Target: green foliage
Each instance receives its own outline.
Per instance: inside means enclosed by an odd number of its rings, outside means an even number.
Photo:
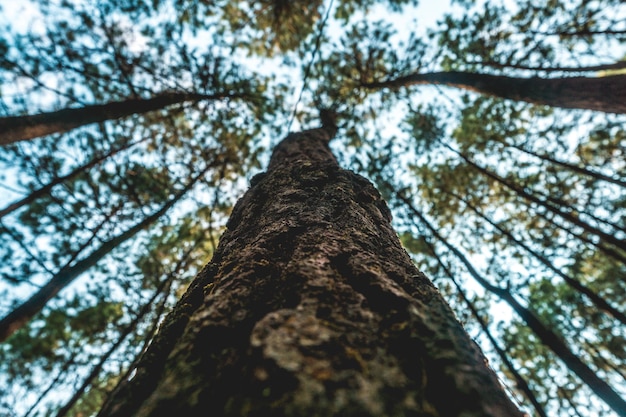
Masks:
[[[580,348],[579,355],[588,359],[596,371],[617,387],[625,376],[622,365],[626,362],[625,350],[626,341],[623,327],[617,327],[578,293],[562,283],[557,284],[545,279],[530,285],[529,304],[537,314],[566,340]],[[524,327],[520,322],[515,321],[509,326],[503,327],[501,331],[510,353],[525,364],[526,374],[534,389],[547,398],[560,398],[564,396],[576,398],[584,406],[587,401],[579,395],[587,390],[574,383],[563,384],[562,389],[567,391],[556,395],[549,393],[552,388],[542,383],[542,378],[554,373],[554,369],[559,367],[551,352],[542,351],[542,346]],[[600,265],[593,265],[594,273],[601,275],[605,274]],[[591,287],[597,288],[597,280],[588,280]],[[611,296],[606,298],[616,301],[621,299]]]
[[[99,379],[93,383],[92,388],[81,397],[77,403],[67,414],[68,417],[81,417],[95,414],[99,411],[109,392],[114,389],[119,379],[115,377],[109,377],[103,380]]]
[[[69,352],[74,351],[83,345],[106,340],[106,330],[115,326],[124,314],[122,303],[106,300],[99,300],[94,304],[86,303],[84,298],[75,295],[72,299],[66,300],[62,307],[58,307],[47,311],[18,331],[3,347],[1,355],[5,365],[3,371],[8,373],[10,379],[18,380],[26,376],[25,370],[37,365],[41,366],[44,371],[53,371],[56,362],[67,360],[72,356]]]
[[[543,70],[551,72],[566,68],[584,67],[582,60],[596,61],[600,50],[616,52],[604,55],[600,58],[606,63],[614,63],[622,58],[620,45],[626,34],[623,22],[623,4],[618,0],[605,0],[596,2],[572,1],[523,0],[512,4],[504,2],[461,3],[467,10],[460,14],[449,13],[442,21],[437,33],[442,52],[441,64],[444,70],[478,70],[482,68],[497,70]]]

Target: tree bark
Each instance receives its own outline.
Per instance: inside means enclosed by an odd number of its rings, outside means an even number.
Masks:
[[[450,71],[451,72],[417,73],[380,82],[364,83],[363,87],[374,89],[386,88],[397,89],[413,85],[436,84],[454,87],[511,100],[528,102],[534,104],[573,109],[583,109],[622,114],[626,113],[626,78],[624,74],[600,77],[532,78],[518,78],[499,75],[495,75]]]
[[[327,146],[334,129],[327,127],[290,135],[275,148],[267,173],[253,178],[251,189],[237,202],[213,259],[196,278],[168,318],[137,367],[134,378],[120,383],[100,412],[100,417],[181,415],[252,416],[523,416],[507,397],[484,358],[429,280],[415,268],[390,225],[391,214],[378,192],[367,179],[340,168]]]
[[[225,98],[228,95],[211,95],[184,93],[163,93],[149,99],[130,99],[98,105],[90,105],[79,108],[70,108],[33,115],[13,116],[0,118],[0,146],[56,133],[62,133],[81,126],[129,116],[135,114],[141,114],[161,109],[174,104],[178,104],[186,102]]]

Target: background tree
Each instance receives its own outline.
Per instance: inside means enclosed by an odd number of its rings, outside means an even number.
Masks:
[[[267,150],[290,129],[298,130],[317,117],[314,108],[333,105],[343,120],[334,148],[342,164],[375,181],[393,210],[394,226],[419,267],[433,279],[525,411],[555,415],[616,415],[579,379],[563,365],[515,313],[474,282],[465,264],[429,231],[426,221],[490,283],[504,289],[555,333],[583,363],[623,398],[625,265],[624,116],[584,110],[565,110],[460,92],[440,85],[373,91],[362,85],[416,74],[460,72],[519,78],[539,77],[546,79],[617,76],[624,70],[626,9],[622,1],[555,1],[535,0],[482,4],[457,0],[436,21],[427,21],[427,3],[419,10],[411,1],[312,1],[304,10],[292,2],[211,2],[183,0],[117,2],[106,0],[95,6],[80,2],[27,1],[17,13],[11,4],[2,4],[0,40],[0,117],[19,117],[107,103],[149,99],[163,93],[242,96],[237,100],[188,102],[112,121],[105,121],[0,148],[2,187],[0,199],[0,316],[4,317],[65,265],[71,266],[163,205],[210,161],[212,168],[168,214],[112,252],[76,280],[0,348],[0,385],[10,387],[0,399],[0,411],[21,415],[94,413],[118,379],[133,373],[133,361],[194,274],[210,258],[234,202],[257,170],[268,162]],[[410,210],[411,206],[424,216],[424,223]]]

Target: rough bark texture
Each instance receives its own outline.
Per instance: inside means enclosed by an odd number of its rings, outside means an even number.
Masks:
[[[512,100],[523,101],[535,104],[574,109],[583,109],[622,114],[626,113],[626,75],[618,75],[598,77],[530,78],[519,78],[496,75],[450,71],[446,72],[414,74],[387,81],[365,84],[366,88],[390,88],[395,89],[412,85],[431,84],[445,85]]]
[[[252,187],[236,205],[213,259],[203,270],[166,321],[157,338],[139,364],[133,380],[122,382],[102,409],[100,416],[200,416],[522,416],[506,396],[479,350],[464,331],[443,299],[427,278],[415,268],[391,227],[389,210],[377,191],[365,178],[340,168],[329,150],[330,129],[317,129],[291,135],[276,148],[267,173],[253,178]]]

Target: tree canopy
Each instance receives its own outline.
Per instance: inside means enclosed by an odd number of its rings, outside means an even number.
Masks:
[[[31,0],[18,4],[0,1],[0,339],[0,404],[0,415],[93,415],[119,380],[133,373],[133,365],[191,279],[211,257],[236,200],[268,161],[271,149],[287,132],[316,125],[319,108],[330,108],[337,114],[338,134],[333,145],[342,165],[372,179],[392,209],[394,227],[415,263],[434,282],[488,358],[514,400],[532,416],[615,416],[626,412],[626,115],[626,4],[618,0],[531,0],[483,2],[456,0],[435,13],[433,4],[408,0],[243,1],[158,0]]]

